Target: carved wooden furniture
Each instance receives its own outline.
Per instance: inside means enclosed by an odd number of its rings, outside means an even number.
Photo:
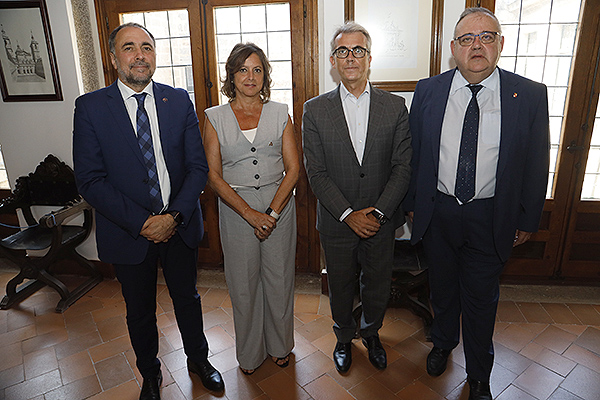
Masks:
[[[0,251],[20,267],[20,272],[7,283],[6,294],[0,303],[0,309],[7,309],[23,300],[47,284],[60,294],[61,298],[56,307],[56,312],[62,312],[102,280],[102,276],[94,264],[77,253],[76,249],[88,236],[92,228],[93,216],[92,207],[80,197],[77,191],[73,170],[53,155],[49,155],[38,166],[34,172],[17,179],[12,196],[0,202],[0,213],[13,213],[19,208],[28,226],[14,234],[0,240]],[[58,260],[72,259],[91,276],[73,290],[68,289],[66,285],[52,273],[51,268]],[[60,208],[36,220],[32,211],[34,206],[51,206]],[[43,257],[22,256],[25,251],[40,250],[49,249]],[[71,220],[83,213],[83,225],[70,225]]]

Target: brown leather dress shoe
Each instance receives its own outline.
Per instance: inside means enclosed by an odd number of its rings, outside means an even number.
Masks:
[[[156,377],[148,379],[144,377],[140,395],[139,400],[160,400],[160,387],[162,383],[163,378],[162,377],[162,373],[160,369]]]

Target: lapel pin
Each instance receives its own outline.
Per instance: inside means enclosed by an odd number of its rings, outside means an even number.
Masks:
[[[165,103],[169,102],[167,101],[169,100],[165,97],[161,100]]]
[[[271,142],[267,145],[269,146],[273,146],[273,142]]]
[[[514,99],[515,98],[519,95],[515,92],[513,94]]]

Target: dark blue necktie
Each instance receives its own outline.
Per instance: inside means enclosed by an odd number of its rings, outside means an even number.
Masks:
[[[464,204],[473,198],[475,194],[475,178],[476,168],[477,146],[479,122],[479,108],[477,100],[477,93],[482,89],[483,85],[467,85],[472,92],[472,96],[467,108],[464,120],[461,139],[455,189],[455,196]]]
[[[137,125],[137,134],[138,142],[148,173],[148,179],[149,191],[151,199],[152,209],[151,211],[155,214],[161,213],[163,206],[162,197],[158,177],[155,157],[151,132],[149,118],[144,106],[144,101],[147,93],[133,94],[138,103],[138,107],[136,115]]]

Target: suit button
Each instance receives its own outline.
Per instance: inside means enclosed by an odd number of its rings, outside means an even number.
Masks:
[[[364,172],[363,174],[362,172],[360,175],[360,178],[364,178],[365,176]]]
[[[257,165],[258,163],[258,161],[257,160],[253,160],[253,165]]]
[[[254,147],[253,146],[250,150],[252,151],[250,152],[256,152],[256,148]]]
[[[256,179],[259,179],[260,178],[259,174],[257,174],[253,177]]]

